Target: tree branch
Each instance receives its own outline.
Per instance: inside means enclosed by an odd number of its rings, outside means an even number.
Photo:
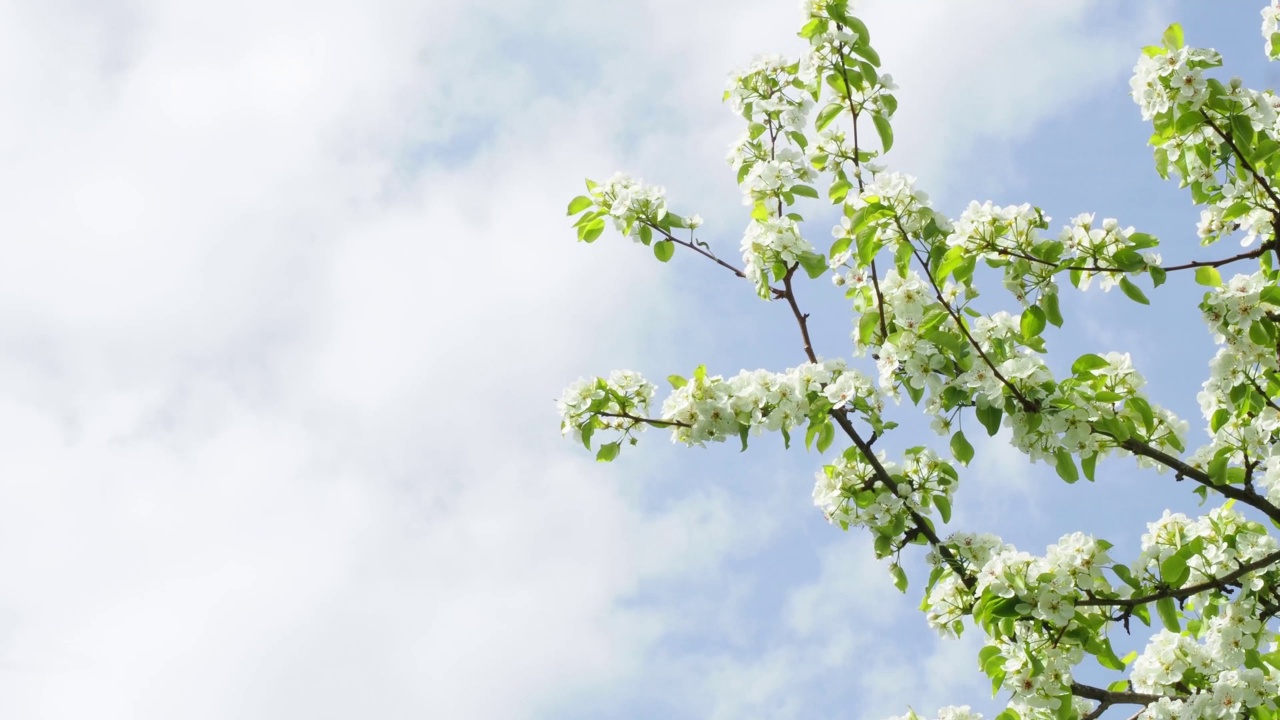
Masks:
[[[728,270],[741,279],[748,279],[742,270],[719,258],[713,253],[691,242],[676,237],[666,230],[652,223],[647,222],[643,223],[662,235],[665,239],[689,249],[709,259]],[[784,291],[770,286],[770,291],[775,298],[784,298]]]
[[[1217,589],[1225,590],[1229,585],[1250,572],[1261,569],[1280,561],[1280,551],[1276,551],[1255,561],[1242,565],[1231,573],[1178,589],[1170,589],[1134,598],[1099,598],[1091,596],[1074,604],[1078,606],[1115,607],[1135,607],[1167,598],[1176,599],[1188,598],[1206,590]]]

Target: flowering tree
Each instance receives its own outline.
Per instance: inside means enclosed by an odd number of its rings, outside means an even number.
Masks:
[[[677,443],[701,446],[774,431],[824,452],[838,442],[844,449],[817,473],[814,503],[837,526],[865,528],[902,591],[909,581],[898,561],[909,545],[923,545],[931,572],[922,584],[927,622],[945,637],[980,631],[986,638],[977,662],[1009,704],[998,720],[1092,718],[1125,706],[1142,718],[1275,718],[1280,716],[1280,653],[1273,621],[1280,613],[1280,545],[1265,524],[1280,526],[1280,193],[1280,96],[1209,76],[1222,62],[1215,51],[1186,47],[1176,24],[1140,56],[1131,82],[1133,98],[1153,126],[1156,170],[1164,179],[1173,174],[1202,209],[1197,231],[1204,245],[1242,235],[1245,252],[1175,265],[1163,264],[1156,237],[1086,213],[1054,234],[1039,207],[971,203],[955,220],[938,213],[911,177],[878,163],[892,145],[896,89],[847,0],[807,0],[801,36],[812,44],[798,61],[767,55],[733,77],[725,97],[748,126],[729,154],[751,216],[741,246],[741,267],[719,257],[696,235],[701,219],[669,212],[663,190],[619,174],[568,204],[581,241],[594,242],[611,224],[666,262],[680,247],[751,283],[761,299],[785,304],[797,323],[806,361],[785,371],[748,370],[727,378],[698,367],[690,377],[670,376],[671,391],[654,414],[656,385],[627,370],[573,384],[559,401],[563,430],[610,462],[648,426],[668,429]],[[1148,524],[1137,558],[1113,559],[1108,541],[1076,532],[1063,537],[1040,556],[1018,549],[991,534],[947,533],[952,501],[974,449],[957,421],[969,414],[991,435],[1006,426],[1018,451],[1052,465],[1063,481],[1092,480],[1100,457],[1132,457],[1138,466],[1190,481],[1213,509],[1198,519],[1170,512]],[[1210,440],[1196,450],[1186,448],[1187,423],[1143,394],[1144,379],[1124,353],[1083,354],[1060,377],[1047,366],[1043,330],[1063,324],[1059,286],[1118,288],[1135,303],[1149,303],[1142,285],[1160,286],[1169,272],[1190,272],[1206,290],[1200,308],[1219,348],[1198,397]],[[793,287],[806,278],[828,277],[852,304],[854,357],[870,356],[877,373],[870,377],[843,360],[819,358]],[[913,447],[894,460],[874,444],[897,425],[886,417],[886,399],[900,405],[903,395],[927,414],[948,448]],[[819,198],[819,178],[842,216],[826,253],[807,240],[793,206],[799,197]],[[1118,658],[1109,637],[1135,621],[1155,628],[1144,650]],[[976,278],[1000,275],[1010,311],[978,309]],[[1262,12],[1266,53],[1280,57],[1279,0]],[[1086,661],[1114,674],[1110,685],[1084,684],[1076,673]],[[967,706],[941,709],[940,718],[976,717]]]

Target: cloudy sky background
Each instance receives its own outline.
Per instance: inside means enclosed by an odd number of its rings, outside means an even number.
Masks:
[[[796,365],[803,357],[788,313],[755,300],[750,287],[689,256],[665,265],[611,233],[591,247],[576,244],[562,211],[583,180],[623,169],[667,186],[674,210],[706,217],[705,238],[731,257],[746,219],[723,154],[742,126],[719,100],[726,75],[761,51],[797,52],[795,3],[777,0],[506,3],[390,0],[198,4],[168,0],[0,1],[0,231],[0,438],[0,716],[20,718],[873,718],[955,702],[990,707],[973,639],[939,643],[916,610],[921,582],[900,596],[860,535],[829,528],[808,498],[820,458],[763,438],[747,453],[674,449],[659,432],[609,466],[559,437],[553,399],[575,378],[626,366],[659,378],[706,361],[715,372]],[[1261,59],[1257,2],[1201,8],[1189,2],[921,2],[868,2],[859,10],[901,92],[893,166],[918,176],[943,210],[955,212],[971,199],[1039,203],[1058,223],[1090,210],[1162,236],[1168,262],[1197,257],[1193,207],[1175,188],[1156,179],[1126,79],[1139,50],[1174,19],[1186,23],[1189,43],[1222,49],[1230,69],[1258,87],[1275,83]],[[1141,530],[1131,518],[1193,506],[1180,486],[1114,462],[1096,485],[1065,488],[1044,467],[1031,467],[997,440],[981,444],[955,515],[957,528],[996,531],[1036,553],[1064,532],[1083,528],[1132,549]],[[1049,343],[1066,354],[1127,348],[1150,378],[1153,397],[1195,421],[1195,395],[1211,350],[1189,278],[1176,278],[1140,309],[1116,293],[1069,296],[1069,327]],[[822,355],[848,353],[845,301],[824,281],[801,289]],[[824,243],[829,224],[815,205],[811,236]],[[904,433],[895,448],[930,438]]]

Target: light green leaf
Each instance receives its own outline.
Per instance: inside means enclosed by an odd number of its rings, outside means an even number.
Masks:
[[[653,244],[653,251],[656,258],[663,262],[669,261],[674,256],[674,243],[669,240],[663,240]]]
[[[1042,294],[1040,300],[1040,305],[1043,309],[1048,322],[1056,327],[1062,327],[1063,323],[1063,318],[1060,311],[1058,296],[1056,292]]]
[[[864,58],[874,66],[879,67],[881,63],[880,57],[876,51],[864,40],[852,45],[853,52]]]
[[[1179,24],[1175,23],[1169,26],[1163,34],[1162,39],[1163,45],[1170,50],[1180,50],[1184,45],[1184,35],[1183,30]]]
[[[1109,364],[1105,359],[1095,354],[1086,354],[1079,357],[1072,365],[1071,370],[1073,375],[1079,376],[1087,373],[1091,375],[1091,371],[1105,367]]]
[[[594,201],[590,198],[585,196],[578,196],[571,200],[568,206],[567,215],[575,215],[592,206]]]
[[[832,102],[825,106],[817,115],[815,123],[815,127],[819,132],[826,128],[843,109],[843,105],[837,102]]]
[[[816,446],[819,453],[825,452],[833,442],[835,435],[833,423],[828,418],[820,427],[818,434]]]
[[[974,456],[974,449],[965,436],[962,431],[958,431],[951,436],[950,445],[953,454],[956,459],[966,466]]]
[[[1134,301],[1149,306],[1150,302],[1143,292],[1132,281],[1125,277],[1120,280],[1119,284],[1124,294]]]
[[[1095,474],[1097,458],[1097,454],[1082,457],[1080,463],[1082,472],[1088,481],[1093,482],[1095,479]]]
[[[1166,597],[1156,601],[1156,606],[1157,612],[1162,622],[1168,630],[1176,633],[1181,631],[1181,629],[1173,598]]]
[[[1220,272],[1215,267],[1199,267],[1195,273],[1195,279],[1198,284],[1210,287],[1221,287],[1223,283]]]
[[[1149,306],[1150,302],[1143,292],[1129,279],[1126,277],[1120,280],[1119,285],[1124,294],[1134,301]]]
[[[1080,478],[1072,455],[1065,448],[1060,448],[1055,451],[1055,469],[1060,477],[1068,483],[1075,483]]]
[[[892,147],[894,138],[892,129],[889,119],[879,114],[873,114],[872,118],[883,147],[883,152],[887,153]]]
[[[593,242],[601,236],[605,228],[605,223],[603,219],[598,219],[586,225],[581,228],[582,240],[589,243]]]
[[[1046,327],[1046,313],[1039,307],[1034,305],[1025,309],[1021,316],[1020,325],[1021,332],[1024,340],[1030,340],[1040,335]]]
[[[613,442],[602,445],[597,452],[596,460],[600,462],[611,462],[618,456],[620,449],[620,442]]]
[[[889,567],[894,580],[895,587],[901,592],[905,592],[908,586],[908,579],[906,574],[900,565],[894,563]]]

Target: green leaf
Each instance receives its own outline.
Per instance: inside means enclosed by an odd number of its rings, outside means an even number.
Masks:
[[[1119,283],[1120,287],[1124,294],[1134,301],[1149,306],[1150,302],[1143,292],[1128,278],[1124,276]]]
[[[1271,339],[1263,320],[1252,322],[1248,331],[1248,335],[1251,341],[1256,344],[1264,347],[1272,345]]]
[[[618,456],[620,449],[620,442],[613,442],[602,445],[597,452],[596,460],[600,462],[611,462]]]
[[[982,648],[978,654],[979,668],[985,669],[988,663],[994,658],[1000,656],[1000,647],[992,645],[987,645]],[[1000,664],[1003,664],[1004,658],[1000,657]]]
[[[1128,248],[1122,248],[1113,254],[1112,259],[1118,267],[1126,272],[1134,272],[1142,270],[1146,267],[1146,262],[1142,255],[1135,250]]]
[[[605,227],[605,223],[603,219],[597,219],[581,228],[582,236],[582,240],[589,243],[593,242],[601,236]]]
[[[828,195],[832,203],[839,203],[844,201],[853,185],[847,180],[838,180],[830,185]]]
[[[1125,669],[1125,664],[1120,658],[1116,656],[1108,638],[1102,638],[1101,643],[1101,651],[1095,654],[1099,662],[1104,667],[1113,670],[1121,671]]]
[[[1117,563],[1111,566],[1112,572],[1122,581],[1127,585],[1136,590],[1140,589],[1141,585],[1133,576],[1128,566]]]
[[[585,196],[577,196],[571,200],[568,206],[567,215],[571,216],[579,213],[593,205],[593,200]]]
[[[1050,293],[1042,294],[1040,298],[1040,305],[1043,309],[1048,322],[1056,327],[1062,327],[1063,323],[1063,318],[1060,311],[1058,296],[1056,292]]]
[[[827,22],[826,18],[816,17],[809,20],[802,28],[799,34],[800,38],[808,39],[821,32],[822,32]]]
[[[1157,612],[1162,622],[1166,628],[1173,632],[1180,632],[1181,629],[1173,598],[1164,597],[1156,601],[1156,606]]]
[[[974,456],[974,449],[964,435],[962,431],[958,431],[951,436],[950,445],[953,454],[956,459],[966,466]]]
[[[908,579],[906,574],[900,565],[894,563],[889,567],[894,580],[895,587],[901,592],[905,592],[908,586]]]
[[[989,436],[994,436],[999,430],[1001,423],[1003,412],[1001,408],[993,406],[984,407],[980,406],[975,408],[975,415],[979,421],[985,427],[988,432]]]
[[[1215,267],[1199,267],[1195,273],[1195,279],[1198,284],[1210,287],[1221,287],[1223,283],[1220,272]]]
[[[852,46],[853,52],[864,58],[874,66],[879,67],[881,64],[880,56],[871,46],[867,44],[864,38],[860,38],[861,41]]]
[[[807,275],[811,278],[816,278],[828,271],[828,265],[825,257],[819,254],[808,251],[804,251],[798,258],[800,264],[805,270]]]
[[[642,224],[639,229],[639,238],[643,245],[650,245],[653,235],[651,227],[646,224]]]
[[[1109,364],[1105,359],[1095,354],[1086,354],[1079,357],[1073,364],[1071,370],[1073,375],[1079,376],[1085,374],[1093,375],[1091,371],[1105,367]]]
[[[1055,469],[1060,477],[1068,483],[1074,483],[1078,481],[1079,475],[1072,455],[1065,448],[1060,448],[1055,451]]]
[[[681,376],[673,374],[667,377],[668,381],[675,390],[683,387],[688,384],[688,380]]]
[[[1181,587],[1189,575],[1189,569],[1187,565],[1187,558],[1181,549],[1162,561],[1160,566],[1161,578],[1168,585],[1175,588]]]
[[[667,262],[674,256],[674,243],[669,240],[662,240],[652,245],[655,257],[662,262]]]
[[[882,144],[883,152],[887,153],[892,147],[894,138],[892,129],[889,119],[878,113],[872,115],[872,119]]]
[[[817,199],[819,196],[817,191],[812,187],[803,184],[790,187],[790,192],[795,195]]]
[[[951,518],[951,507],[950,502],[945,495],[938,495],[934,497],[934,502],[938,509],[940,517],[944,523],[949,523]]]
[[[870,344],[874,338],[875,334],[879,327],[881,314],[877,311],[868,311],[861,316],[858,325],[858,331],[859,341],[863,344]],[[883,342],[883,337],[879,339]]]
[[[817,115],[815,125],[816,130],[821,131],[827,127],[831,122],[843,109],[843,105],[837,102],[832,102],[824,107]]]
[[[1082,457],[1080,463],[1082,472],[1088,481],[1093,482],[1095,479],[1095,474],[1097,458],[1097,453],[1086,457]]]
[[[834,425],[828,417],[821,425],[818,434],[816,447],[819,453],[823,453],[829,448],[833,441],[835,436]]]
[[[957,269],[965,262],[966,256],[964,249],[962,247],[956,246],[950,248],[944,255],[942,260],[936,272],[937,279],[940,281],[944,279]]]
[[[1175,23],[1170,25],[1162,35],[1162,42],[1165,47],[1170,50],[1180,50],[1184,45],[1184,36],[1182,28],[1179,24]]]
[[[1039,307],[1034,305],[1025,309],[1020,319],[1021,332],[1024,340],[1030,340],[1040,335],[1046,327],[1046,313]]]

